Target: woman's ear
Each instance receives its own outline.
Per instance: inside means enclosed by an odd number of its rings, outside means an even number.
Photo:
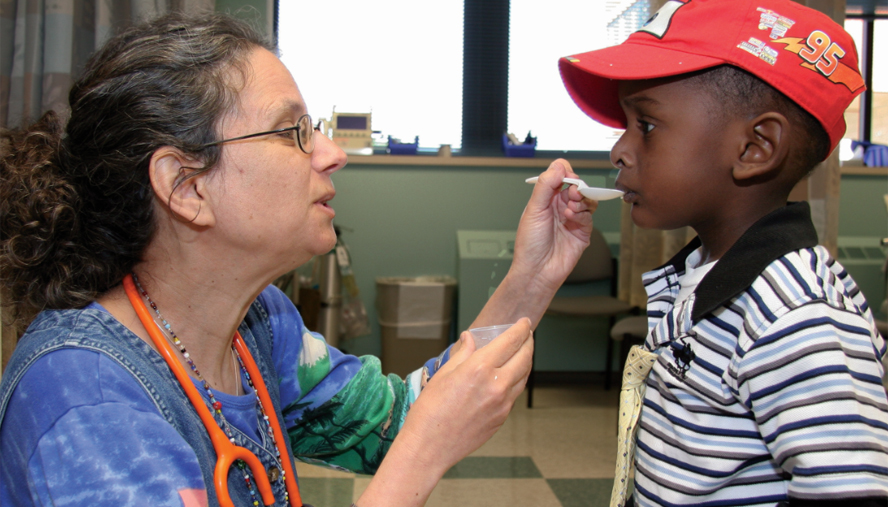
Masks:
[[[165,146],[156,150],[152,155],[149,165],[149,174],[152,187],[155,193],[177,218],[184,221],[195,225],[208,227],[214,225],[215,221],[212,208],[208,199],[206,184],[206,172],[202,171],[203,163],[187,156],[179,150],[170,146]]]
[[[743,133],[743,141],[742,150],[734,165],[733,176],[735,180],[746,180],[764,177],[769,179],[777,174],[770,174],[781,167],[788,156],[790,127],[788,120],[782,114],[775,112],[769,112],[760,115],[746,123]]]

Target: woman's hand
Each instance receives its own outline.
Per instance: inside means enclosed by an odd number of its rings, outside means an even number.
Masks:
[[[566,160],[559,159],[552,162],[546,171],[541,174],[529,202],[522,215],[516,237],[515,251],[511,269],[516,275],[546,290],[557,290],[572,270],[583,251],[588,245],[592,227],[592,214],[598,206],[598,202],[584,198],[573,184],[562,190],[562,178],[567,177],[578,178]]]
[[[470,327],[480,327],[515,321],[519,317],[529,317],[535,327],[557,291],[574,267],[583,251],[588,245],[592,227],[592,213],[597,208],[598,202],[584,198],[573,184],[562,190],[562,178],[567,177],[577,177],[566,160],[557,159],[540,176],[532,195],[522,215],[517,232],[514,256],[509,272]]]
[[[460,350],[453,351],[448,362],[435,373],[410,410],[404,424],[373,480],[357,504],[364,507],[400,505],[404,506],[423,505],[434,487],[446,471],[485,442],[503,425],[518,395],[523,391],[531,368],[533,343],[530,319],[523,318],[481,350],[476,351],[473,341],[467,332],[462,333]]]
[[[438,459],[447,464],[444,471],[487,441],[505,421],[517,396],[523,391],[531,367],[533,348],[533,342],[529,319],[523,318],[482,349],[475,352],[475,345],[468,332],[463,332],[462,346],[432,378],[424,389],[409,413],[402,432],[416,429],[425,433],[425,438],[431,442],[447,442],[447,450],[438,452]],[[412,424],[422,424],[415,429]]]

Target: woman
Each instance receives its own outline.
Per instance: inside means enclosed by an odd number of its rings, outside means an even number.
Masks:
[[[561,177],[574,175],[566,161],[556,161],[542,176],[520,221],[512,270],[473,325],[518,322],[507,333],[480,352],[465,338],[405,381],[382,375],[376,358],[346,356],[306,329],[294,307],[270,282],[335,245],[332,174],[346,165],[346,155],[328,139],[314,133],[304,100],[290,74],[259,36],[237,22],[222,16],[191,18],[173,14],[132,29],[110,40],[91,60],[70,94],[71,116],[64,131],[51,112],[26,130],[4,132],[0,265],[5,301],[11,301],[19,323],[32,321],[4,373],[0,396],[0,499],[1,505],[260,505],[301,505],[292,459],[376,475],[357,503],[360,507],[422,505],[443,473],[489,438],[504,421],[529,372],[532,353],[531,329],[587,244],[594,202],[585,202],[575,188],[561,191]],[[251,452],[228,468],[228,441]]]

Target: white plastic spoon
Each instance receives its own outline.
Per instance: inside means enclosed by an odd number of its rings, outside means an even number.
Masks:
[[[595,187],[589,187],[583,180],[572,178],[564,178],[563,183],[573,184],[577,186],[579,192],[584,196],[591,199],[599,201],[608,200],[622,197],[625,193],[621,190]],[[534,184],[538,181],[539,177],[532,177],[525,180],[528,184]]]

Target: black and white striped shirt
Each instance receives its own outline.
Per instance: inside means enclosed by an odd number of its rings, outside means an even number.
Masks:
[[[638,435],[635,505],[772,506],[786,501],[869,499],[880,505],[888,504],[888,402],[881,378],[885,342],[876,330],[871,312],[854,281],[817,241],[807,203],[796,203],[769,214],[748,230],[702,280],[692,296],[674,307],[687,257],[701,245],[697,239],[664,266],[645,275],[650,332],[645,346],[660,355],[649,377]]]

